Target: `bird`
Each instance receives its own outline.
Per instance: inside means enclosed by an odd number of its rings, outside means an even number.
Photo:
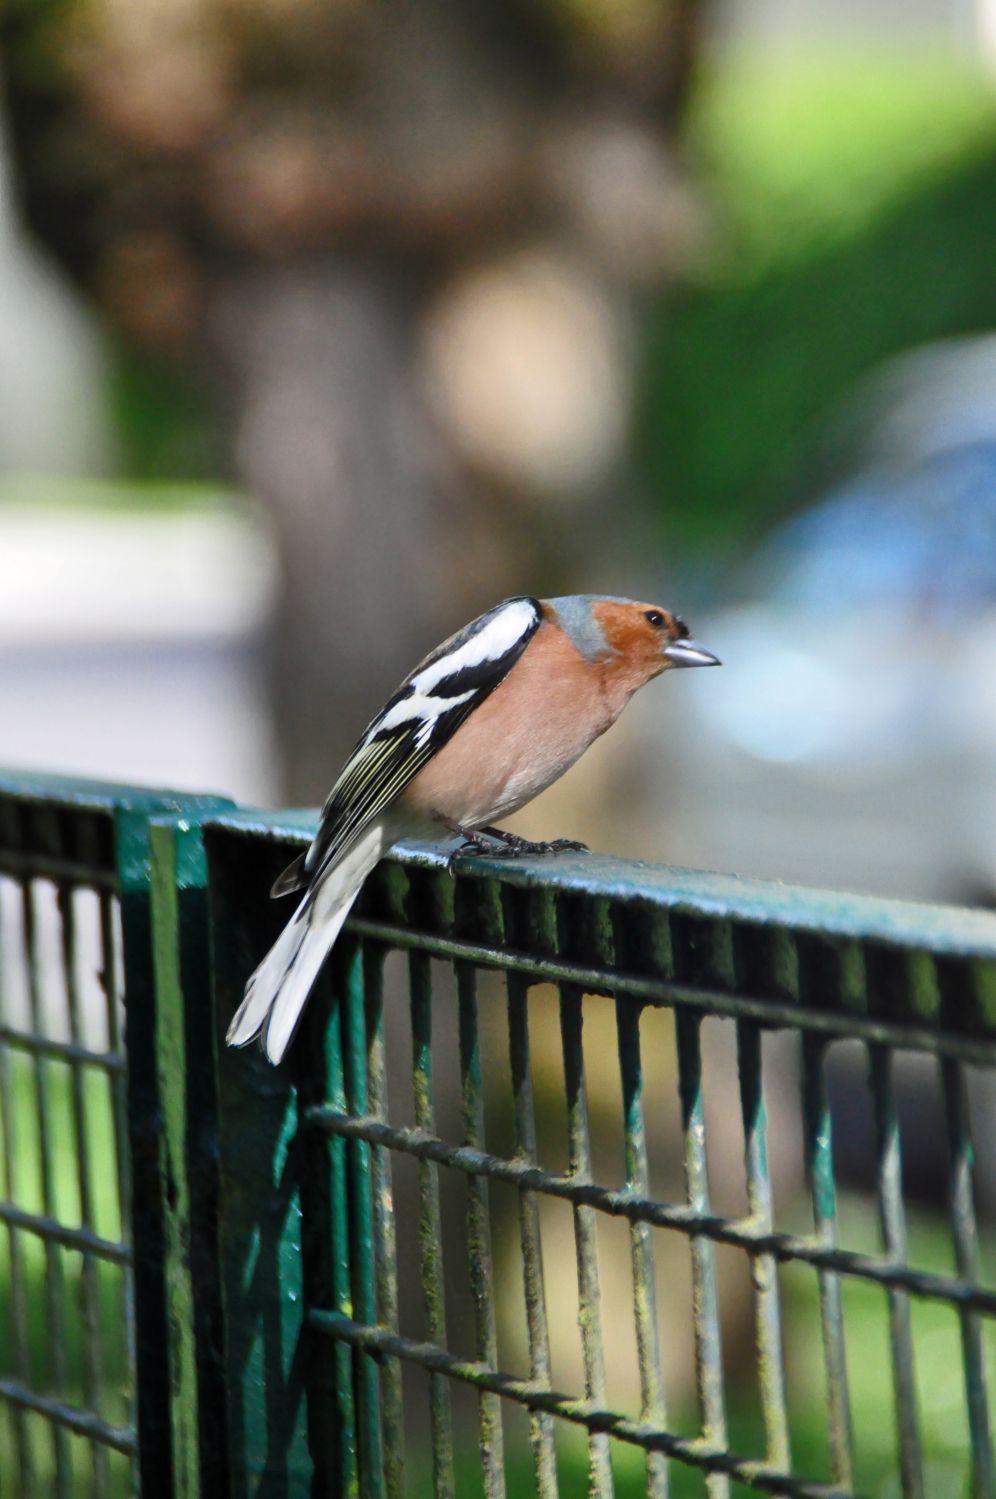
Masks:
[[[669,668],[720,665],[719,659],[693,638],[684,622],[665,607],[607,595],[574,595],[543,600],[522,595],[503,600],[442,643],[416,666],[364,730],[327,797],[314,840],[273,883],[272,896],[301,893],[298,905],[277,940],[251,976],[225,1038],[231,1046],[242,1047],[258,1037],[265,1056],[275,1065],[283,1059],[320,971],[368,874],[396,841],[456,834],[464,840],[457,853],[512,857],[585,849],[568,839],[536,844],[496,826],[557,780],[617,718],[636,691]]]

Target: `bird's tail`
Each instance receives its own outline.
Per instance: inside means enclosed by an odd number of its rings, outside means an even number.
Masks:
[[[272,948],[249,979],[243,1000],[229,1027],[226,1039],[231,1046],[244,1046],[262,1032],[262,1047],[270,1062],[280,1062],[292,1038],[309,995],[325,959],[338,936],[363,883],[387,847],[383,825],[378,821],[366,829],[303,899]]]

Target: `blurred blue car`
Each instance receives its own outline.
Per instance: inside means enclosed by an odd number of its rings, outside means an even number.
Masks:
[[[984,411],[976,403],[966,423],[964,402],[927,399],[922,378],[889,411],[886,428],[904,451],[871,454],[869,467],[775,532],[739,576],[741,601],[710,618],[695,614],[696,633],[723,659],[724,669],[688,683],[686,712],[668,717],[667,856],[672,861],[747,875],[923,899],[974,901],[996,897],[996,398],[992,381]],[[897,415],[918,405],[924,416],[905,436]]]

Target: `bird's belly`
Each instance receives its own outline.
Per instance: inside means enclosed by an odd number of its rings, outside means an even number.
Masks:
[[[614,714],[579,712],[576,694],[553,689],[517,713],[500,712],[499,689],[476,711],[410,784],[403,800],[418,812],[444,818],[469,828],[487,825],[520,809],[564,773],[610,723]]]

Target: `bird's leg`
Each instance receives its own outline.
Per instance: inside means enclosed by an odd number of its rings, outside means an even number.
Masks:
[[[538,855],[561,852],[589,852],[588,846],[575,840],[561,839],[550,841],[531,841],[511,832],[487,825],[481,831],[504,844],[508,856]]]
[[[452,861],[460,855],[469,854],[492,857],[512,857],[513,851],[500,841],[496,842],[476,830],[465,828],[452,820],[444,819],[444,824],[450,832],[463,838],[464,842],[453,852],[448,861],[448,867],[452,866]]]
[[[573,840],[561,839],[548,842],[533,842],[511,832],[490,826],[479,829],[469,829],[447,819],[443,823],[450,831],[462,837],[465,841],[450,857],[449,865],[459,855],[468,854],[498,858],[514,858],[530,855],[534,856],[565,852],[589,852],[587,845]]]

